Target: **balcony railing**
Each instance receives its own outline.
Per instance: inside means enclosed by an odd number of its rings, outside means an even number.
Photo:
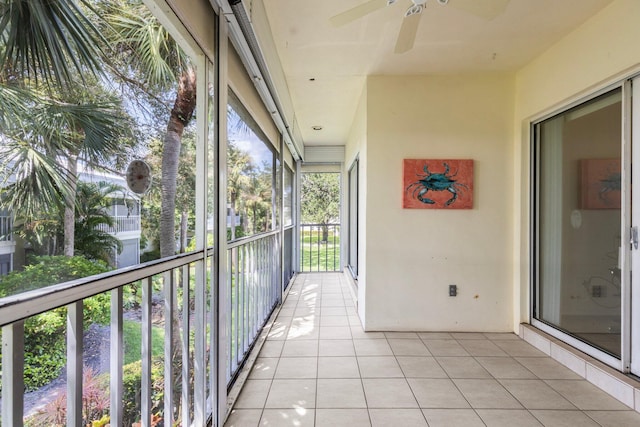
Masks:
[[[340,224],[301,224],[300,231],[301,242],[300,246],[301,272],[322,272],[339,271],[341,267],[340,262]]]
[[[284,281],[283,284],[286,288],[294,275],[294,270],[293,257],[295,242],[294,236],[295,236],[294,230],[295,226],[290,226],[285,229],[283,235],[283,257],[284,261],[283,268],[283,277]]]
[[[279,232],[271,232],[228,243],[228,277],[227,290],[229,297],[230,326],[228,331],[230,347],[227,379],[230,384],[242,366],[259,333],[281,298],[280,271]]]
[[[204,425],[217,405],[218,382],[232,383],[265,323],[281,299],[281,272],[280,231],[274,231],[228,243],[226,292],[217,292],[212,258],[205,258],[203,252],[189,253],[99,275],[29,291],[0,299],[0,325],[2,329],[2,362],[1,425],[22,426],[54,425],[50,414],[64,414],[66,426],[79,426],[107,420],[113,426]],[[36,316],[65,309],[67,322],[60,326],[59,336],[66,339],[66,370],[53,383],[62,390],[51,390],[45,405],[34,409],[25,393],[25,368],[46,370],[48,348],[25,363],[25,347],[32,346],[33,340],[29,335],[29,324]],[[227,350],[216,350],[216,298],[226,293]],[[106,324],[87,322],[92,319],[96,296],[102,298],[107,319]],[[218,376],[219,361],[215,360],[218,355],[227,355],[227,372]],[[90,412],[86,409],[96,402],[96,393],[101,396],[100,412]],[[103,333],[97,341],[91,334],[97,329]],[[91,382],[86,377],[91,372],[100,380]],[[99,357],[98,363],[89,364],[91,357]]]
[[[12,217],[8,215],[0,215],[0,242],[5,241],[12,241],[12,237],[11,233],[13,225],[12,224]]]
[[[215,372],[212,350],[214,325],[213,280],[205,280],[211,261],[205,260],[202,251],[174,257],[100,275],[26,292],[0,300],[0,323],[2,330],[2,426],[23,426],[27,415],[29,425],[58,425],[46,415],[65,413],[67,426],[92,425],[96,417],[107,417],[111,426],[204,425],[215,404]],[[24,403],[25,345],[29,339],[25,334],[25,323],[37,315],[50,312],[63,307],[67,312],[66,338],[66,400],[50,398],[49,405],[59,406],[25,415]],[[99,348],[87,348],[84,344],[86,322],[92,308],[86,300],[99,295],[110,301],[110,319],[104,341],[109,341],[108,349],[102,356]],[[82,369],[88,351],[109,359],[102,363],[101,381],[87,384],[87,368]],[[101,412],[90,412],[88,399],[97,402],[96,394],[102,397]],[[42,356],[47,355],[48,349],[42,349]],[[48,369],[44,365],[33,368]],[[95,384],[106,384],[103,389]]]
[[[141,217],[138,215],[129,215],[127,216],[113,216],[114,224],[113,226],[108,226],[104,224],[101,224],[97,227],[102,231],[114,234],[126,232],[133,232],[141,230]]]

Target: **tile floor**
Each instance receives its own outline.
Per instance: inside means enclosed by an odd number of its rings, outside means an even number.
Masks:
[[[514,335],[507,333],[363,332],[352,298],[342,273],[301,274],[296,280],[267,338],[225,425],[229,427],[250,426],[314,426],[318,427],[405,426],[455,427],[494,426],[525,427],[531,426],[610,427],[640,426],[640,415]]]

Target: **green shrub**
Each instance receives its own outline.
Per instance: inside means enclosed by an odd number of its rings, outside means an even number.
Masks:
[[[123,425],[131,425],[140,420],[141,414],[141,387],[142,371],[141,360],[127,364],[123,368],[123,400],[124,404],[123,413]],[[151,413],[154,415],[162,415],[163,411],[164,397],[164,369],[163,358],[159,357],[152,358],[151,377],[151,394],[152,398],[151,407]]]
[[[30,258],[30,264],[26,266],[23,271],[14,271],[5,276],[0,279],[0,297],[11,295],[30,290],[37,289],[75,279],[82,278],[105,272],[109,270],[107,264],[101,261],[90,261],[82,257],[50,256],[38,256]]]
[[[58,376],[66,361],[66,338],[65,334],[66,322],[66,308],[62,307],[29,318],[25,321],[24,378],[26,391],[31,391],[47,384]],[[90,261],[80,257],[47,256],[32,257],[32,263],[22,271],[11,273],[0,280],[0,297],[40,288],[67,281],[106,272],[108,268],[104,262]],[[85,327],[92,323],[107,324],[110,318],[109,294],[101,294],[84,300],[84,321]]]
[[[143,263],[155,260],[160,259],[160,253],[159,249],[155,249],[155,250],[146,251],[141,253],[140,258],[140,262]]]
[[[61,308],[28,318],[25,323],[24,368],[25,391],[31,391],[47,384],[58,376],[66,360],[66,345],[65,340],[66,312],[65,308]]]

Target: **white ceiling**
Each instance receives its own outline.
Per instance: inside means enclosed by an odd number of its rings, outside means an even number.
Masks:
[[[282,64],[304,145],[344,145],[367,75],[406,75],[411,74],[516,71],[611,2],[613,0],[511,0],[503,13],[492,20],[487,20],[455,8],[455,2],[468,0],[450,0],[449,5],[443,6],[432,0],[428,0],[421,18],[414,48],[405,54],[394,54],[393,50],[405,10],[412,4],[410,0],[401,0],[342,27],[334,28],[329,21],[331,17],[367,1],[363,0],[263,0],[273,37]],[[312,126],[323,126],[321,131],[312,130]],[[475,0],[482,3],[494,0]]]

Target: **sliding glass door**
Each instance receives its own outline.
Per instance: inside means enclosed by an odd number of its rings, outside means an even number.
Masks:
[[[625,293],[623,288],[629,275],[624,258],[628,251],[625,245],[627,209],[622,190],[623,184],[624,111],[623,88],[619,87],[535,124],[533,129],[534,143],[534,197],[533,201],[534,229],[534,285],[533,312],[534,324],[549,330],[608,363],[621,368],[625,327],[623,327]]]

